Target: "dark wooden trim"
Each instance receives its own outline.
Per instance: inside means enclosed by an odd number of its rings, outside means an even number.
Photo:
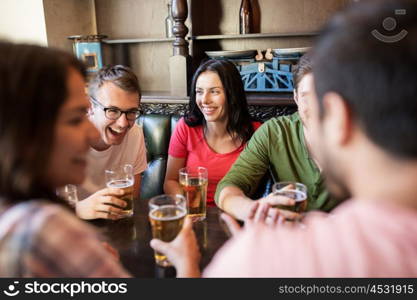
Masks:
[[[187,38],[190,40],[207,40],[216,39],[214,40],[223,39],[242,39],[265,38],[278,38],[283,37],[281,38],[296,37],[303,37],[316,36],[320,33],[318,32],[297,32],[293,33],[264,33],[244,34],[240,34],[218,35],[203,35],[191,36]]]
[[[103,40],[103,43],[110,44],[120,44],[139,43],[146,43],[167,42],[171,42],[175,40],[174,38],[134,38],[130,39],[111,39]]]
[[[189,30],[185,24],[185,20],[187,19],[188,15],[188,6],[186,0],[172,0],[171,5],[172,15],[174,22],[173,29],[173,33],[175,37],[173,44],[173,55],[189,56],[188,42],[184,39]]]

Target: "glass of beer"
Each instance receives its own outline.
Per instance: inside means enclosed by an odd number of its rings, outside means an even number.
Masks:
[[[175,238],[181,230],[184,222],[184,219],[187,214],[185,197],[181,195],[168,195],[164,194],[164,195],[155,196],[149,200],[149,220],[151,224],[153,237],[161,240],[165,242],[169,242],[175,239]],[[171,265],[166,256],[159,252],[155,251],[155,258],[156,264],[163,267],[167,267]]]
[[[286,181],[281,182],[273,184],[273,195],[280,195],[291,198],[295,200],[295,206],[290,206],[280,205],[276,207],[284,209],[295,212],[300,213],[306,212],[307,204],[307,188],[304,184],[296,182]]]
[[[123,208],[123,217],[129,217],[133,215],[133,189],[134,181],[133,168],[131,164],[126,164],[111,170],[105,170],[106,186],[110,188],[118,188],[124,190],[124,195],[119,198],[123,200],[128,204]]]
[[[207,169],[203,167],[186,167],[179,170],[179,182],[184,196],[186,197],[188,214],[192,219],[194,221],[204,220],[206,217],[206,200],[207,196],[208,174]]]
[[[71,207],[75,207],[77,202],[78,202],[78,197],[77,186],[72,184],[68,184],[63,187],[64,188],[59,188],[57,191],[57,195],[63,198],[69,203]]]

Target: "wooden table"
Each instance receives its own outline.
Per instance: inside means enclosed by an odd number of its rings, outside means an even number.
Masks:
[[[110,244],[119,251],[121,261],[123,265],[134,277],[147,278],[152,278],[175,277],[175,272],[174,268],[163,268],[155,265],[154,252],[149,243],[152,238],[150,224],[148,220],[148,210],[147,201],[142,201],[137,205],[135,205],[135,213],[133,217],[116,221],[104,220],[95,220],[91,222],[104,234]],[[202,256],[200,267],[203,269],[210,261],[215,253],[223,244],[227,240],[227,236],[219,221],[219,215],[221,211],[216,207],[207,207],[207,216],[205,220],[194,223],[193,228],[196,233]]]

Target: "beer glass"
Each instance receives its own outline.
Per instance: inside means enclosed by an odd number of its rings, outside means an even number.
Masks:
[[[207,169],[203,167],[186,167],[179,170],[179,183],[187,202],[187,208],[188,214],[192,219],[193,221],[204,220],[206,217],[206,200],[207,196],[208,174]]]
[[[71,207],[75,207],[77,202],[78,202],[78,197],[77,186],[72,184],[68,184],[63,187],[64,188],[59,188],[57,191],[57,195],[58,195],[64,199],[69,203]]]
[[[181,195],[167,195],[163,195],[155,196],[149,200],[149,220],[151,224],[153,237],[161,240],[165,242],[169,242],[175,239],[175,238],[181,230],[184,222],[184,219],[187,214],[185,197]],[[154,257],[157,265],[164,267],[172,266],[171,265],[166,256],[159,252],[155,251]]]
[[[276,207],[300,213],[305,211],[307,207],[307,188],[304,184],[296,182],[286,181],[281,182],[273,184],[273,195],[280,195],[291,198],[295,200],[295,206],[290,206],[280,205]]]
[[[124,195],[119,198],[123,200],[128,204],[123,208],[123,217],[129,217],[133,215],[133,189],[134,181],[133,168],[131,164],[126,164],[121,166],[114,169],[109,170],[105,170],[106,186],[110,188],[118,188],[124,190]]]

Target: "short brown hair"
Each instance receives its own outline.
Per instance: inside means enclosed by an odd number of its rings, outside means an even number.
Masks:
[[[137,76],[134,73],[129,67],[121,65],[115,65],[113,66],[106,66],[100,69],[97,73],[91,80],[89,83],[88,92],[90,96],[94,96],[99,88],[106,82],[111,82],[113,83],[123,90],[129,92],[136,92],[141,95]]]
[[[322,115],[324,114],[323,99],[325,94],[331,92],[339,94],[348,108],[355,122],[370,141],[388,154],[401,159],[412,159],[414,164],[417,159],[417,84],[417,2],[413,0],[401,0],[387,1],[361,1],[335,16],[322,31],[314,46],[313,63],[315,81],[314,84]],[[396,16],[401,27],[407,30],[407,35],[390,44],[387,39],[396,35],[385,36],[381,32],[379,36],[370,34],[378,31],[378,24],[398,8],[407,13]]]
[[[300,82],[304,76],[310,73],[312,73],[312,65],[311,56],[309,53],[305,53],[300,59],[298,63],[293,70],[293,75],[294,89],[297,89]]]

